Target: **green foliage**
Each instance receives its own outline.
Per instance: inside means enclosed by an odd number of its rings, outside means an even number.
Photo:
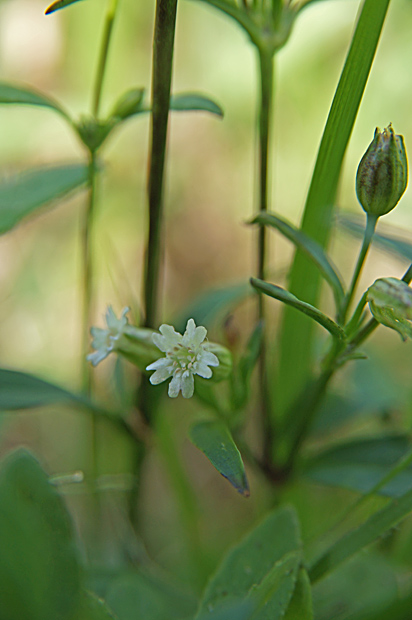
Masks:
[[[213,465],[219,472],[223,476],[230,482],[239,493],[245,496],[249,496],[249,488],[243,463],[240,453],[226,424],[219,421],[205,421],[195,424],[190,430],[189,435],[192,442],[203,452]]]
[[[80,570],[77,560],[71,525],[62,501],[44,473],[36,459],[26,451],[19,450],[9,456],[3,464],[0,473],[0,543],[1,547],[0,570],[0,582],[1,616],[2,620],[19,620],[24,619],[39,620],[71,619],[79,602],[80,592]]]
[[[204,96],[194,93],[179,93],[171,96],[170,103],[170,109],[173,111],[201,111],[208,112],[217,116],[223,118],[224,114],[222,108],[212,100]]]
[[[81,1],[79,0],[57,0],[54,2],[46,9],[45,14],[47,15],[52,13],[56,11],[67,7],[76,2]]]
[[[0,233],[4,234],[13,228],[25,217],[46,206],[52,206],[58,201],[84,186],[88,179],[88,167],[80,164],[72,164],[63,166],[45,167],[27,171],[11,178],[4,178],[0,183]]]
[[[38,106],[48,108],[57,112],[65,118],[71,124],[71,119],[61,106],[59,104],[49,97],[30,89],[13,85],[2,82],[0,84],[0,104],[29,105]]]

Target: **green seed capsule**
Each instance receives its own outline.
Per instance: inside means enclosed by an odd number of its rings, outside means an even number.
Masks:
[[[388,213],[395,207],[406,189],[408,178],[408,168],[407,157],[403,137],[395,134],[391,124],[381,132],[377,127],[372,141],[362,158],[358,167],[356,181],[356,191],[358,199],[365,212],[374,216],[379,217]]]

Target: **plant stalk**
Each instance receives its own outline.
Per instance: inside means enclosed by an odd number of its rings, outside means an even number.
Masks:
[[[154,33],[152,87],[151,148],[148,185],[149,227],[145,261],[144,296],[145,326],[153,328],[157,327],[158,300],[159,294],[159,280],[161,257],[161,238],[163,219],[163,201],[164,175],[172,73],[177,6],[177,0],[157,0]]]
[[[100,52],[93,95],[92,112],[94,117],[98,118],[100,105],[104,79],[106,72],[107,62],[111,39],[114,22],[118,4],[118,0],[110,0],[108,10],[106,15]]]

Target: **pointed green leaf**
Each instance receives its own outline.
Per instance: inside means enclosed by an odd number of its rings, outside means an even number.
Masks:
[[[35,169],[27,171],[14,177],[0,180],[0,234],[7,232],[15,226],[24,218],[38,209],[63,198],[70,193],[84,185],[88,179],[88,166],[78,164]]]
[[[73,393],[49,382],[43,380],[35,376],[22,372],[0,368],[0,411],[14,411],[45,406],[57,403],[70,403],[87,409],[106,418],[111,421],[124,431],[128,433],[132,432],[120,414],[105,409],[99,406],[85,396]]]
[[[301,560],[301,550],[289,552],[276,563],[260,583],[252,588],[247,597],[254,602],[256,609],[251,620],[283,620],[286,611],[291,601],[297,579],[299,567]]]
[[[328,117],[321,143],[306,203],[301,230],[325,248],[328,244],[331,226],[331,216],[344,157],[372,64],[390,0],[365,0]],[[306,321],[291,309],[285,309],[281,332],[279,375],[276,397],[281,412],[285,412],[294,398],[303,388],[311,371],[314,333],[313,325]],[[317,306],[320,292],[320,277],[317,269],[299,249],[295,256],[289,279],[291,292],[310,304]]]
[[[298,521],[295,511],[290,507],[283,507],[272,512],[259,524],[237,545],[228,553],[205,589],[196,620],[222,609],[232,601],[244,601],[252,587],[258,585],[272,569],[274,564],[280,560],[289,552],[299,550],[301,545]]]
[[[299,571],[295,588],[293,595],[283,620],[313,620],[312,598],[312,594],[310,581],[306,571],[302,566]]]
[[[321,325],[335,337],[340,340],[345,340],[346,336],[344,331],[341,327],[315,307],[300,300],[289,292],[282,288],[255,278],[251,278],[250,282],[256,290],[281,301],[285,304],[291,306],[302,313],[306,315]]]
[[[193,318],[196,324],[209,328],[218,317],[226,313],[252,293],[252,290],[249,284],[239,284],[217,289],[213,289],[201,294],[171,323],[176,326],[176,330],[183,333],[186,327],[187,320]]]
[[[402,496],[392,500],[382,509],[376,512],[365,522],[361,526],[342,537],[320,557],[312,563],[309,569],[309,577],[313,583],[324,577],[342,563],[366,547],[393,528],[409,514],[412,510],[412,490]]]
[[[195,93],[182,93],[180,94],[172,95],[170,101],[170,110],[177,111],[203,111],[208,112],[223,118],[224,113],[221,107],[209,98]]]
[[[238,492],[245,496],[249,496],[249,489],[242,459],[239,451],[226,424],[219,421],[205,421],[196,424],[190,428],[189,434],[190,438],[194,445],[202,451],[220,474],[226,478]]]
[[[82,591],[80,603],[73,616],[70,620],[118,620],[110,610],[103,600],[98,598],[97,596],[92,593],[87,591]]]
[[[10,455],[2,464],[0,472],[0,583],[1,617],[10,620],[44,620],[69,619],[77,606],[80,594],[80,573],[72,530],[68,514],[62,500],[35,458],[25,450],[18,450]]]
[[[52,99],[31,89],[8,84],[9,83],[0,82],[0,104],[14,104],[31,105],[49,108],[57,112],[72,124],[71,119],[62,107]]]
[[[75,3],[76,2],[81,1],[79,0],[57,0],[54,2],[46,9],[45,14],[47,15],[52,13],[58,10],[65,8],[70,5]]]
[[[322,246],[295,227],[289,222],[273,213],[263,212],[254,219],[252,223],[262,224],[275,228],[294,244],[294,245],[308,256],[318,268],[321,274],[331,287],[335,298],[335,302],[338,309],[340,308],[345,295],[341,281],[336,269],[324,251]]]

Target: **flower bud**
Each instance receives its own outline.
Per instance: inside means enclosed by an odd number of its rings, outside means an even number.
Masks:
[[[403,137],[395,134],[391,124],[381,132],[377,127],[374,137],[366,152],[363,156],[358,167],[356,179],[356,191],[359,202],[367,214],[377,217],[387,214],[395,207],[406,189],[408,178],[408,168],[407,157]]]

